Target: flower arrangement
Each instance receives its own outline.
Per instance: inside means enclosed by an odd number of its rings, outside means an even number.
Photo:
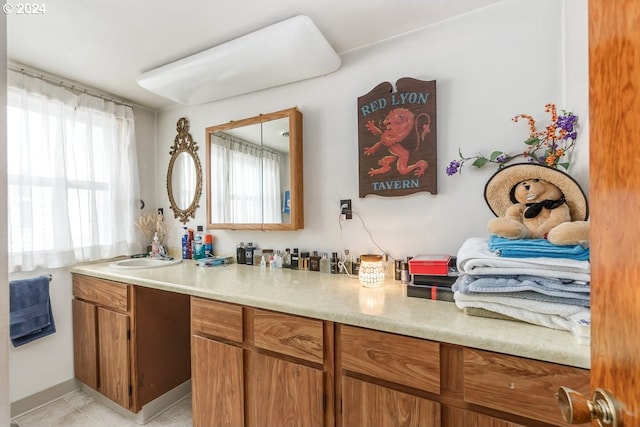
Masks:
[[[168,229],[168,225],[163,220],[163,215],[159,213],[151,213],[139,216],[137,220],[133,222],[145,236],[148,242],[151,242],[155,233],[157,233],[160,243],[164,242]]]
[[[517,122],[521,119],[527,120],[529,127],[529,138],[523,142],[528,146],[526,150],[518,154],[510,155],[503,151],[493,151],[489,157],[480,154],[475,156],[464,157],[459,149],[460,159],[451,161],[446,170],[447,175],[452,176],[461,171],[464,164],[468,161],[472,161],[471,165],[479,168],[489,163],[494,163],[500,168],[504,167],[508,162],[518,158],[523,158],[533,163],[537,163],[556,168],[561,165],[565,170],[569,167],[569,161],[561,161],[573,150],[577,136],[577,116],[570,112],[564,111],[558,116],[555,104],[545,104],[545,112],[551,113],[551,124],[540,131],[536,130],[536,122],[531,115],[521,114],[514,116],[511,121]]]

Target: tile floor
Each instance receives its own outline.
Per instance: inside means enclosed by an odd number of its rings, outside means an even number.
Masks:
[[[94,398],[82,391],[78,390],[35,410],[11,420],[14,427],[96,427],[103,426],[108,427],[134,427],[139,425],[120,414]],[[147,423],[144,427],[192,427],[191,394]]]

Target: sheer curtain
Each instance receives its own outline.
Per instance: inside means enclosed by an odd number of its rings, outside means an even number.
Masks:
[[[268,223],[281,222],[280,187],[280,155],[276,153],[270,153],[257,146],[227,135],[218,134],[211,136],[211,182],[213,191],[211,195],[212,223]]]
[[[10,70],[8,74],[8,171],[8,230],[9,268],[11,272],[68,266],[80,262],[108,258],[140,250],[133,222],[139,212],[139,191],[134,121],[132,108],[86,94],[78,94],[62,86]]]

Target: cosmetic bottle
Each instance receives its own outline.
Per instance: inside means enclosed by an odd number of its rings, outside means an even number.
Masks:
[[[207,258],[209,257],[213,257],[213,235],[206,233],[208,234],[204,234],[204,257]]]
[[[266,269],[267,264],[266,259],[266,255],[261,255],[259,264],[261,268],[262,269]]]
[[[334,274],[338,274],[339,272],[338,256],[337,252],[333,252],[330,261],[330,273]]]
[[[281,250],[277,250],[274,256],[274,267],[277,268],[283,268],[283,257],[281,252],[279,251]]]
[[[340,273],[351,274],[353,273],[353,263],[352,258],[348,249],[345,249],[344,252],[344,259],[343,257],[344,268],[339,271]]]
[[[236,255],[236,262],[239,264],[246,264],[246,251],[243,242],[239,242],[241,243],[237,246]]]
[[[253,265],[253,261],[254,253],[255,248],[251,242],[248,242],[248,243],[245,250],[245,257],[246,265]]]
[[[194,253],[193,249],[194,239],[194,230],[192,229],[188,229],[188,255],[187,259],[193,259]]]
[[[325,273],[331,273],[331,262],[326,252],[324,252],[319,262],[320,263],[319,267],[319,271]]]
[[[395,264],[394,262],[388,254],[384,254],[382,262],[383,262],[384,270],[385,274],[385,278],[389,278],[393,280],[395,276]]]
[[[286,248],[283,256],[282,263],[282,268],[291,268],[291,253],[289,248]]]
[[[319,271],[320,263],[320,258],[317,251],[313,251],[312,254],[309,259],[309,270],[312,271]]]
[[[154,254],[158,254],[160,251],[160,245],[159,238],[157,232],[155,232],[153,238],[151,245],[151,252]]]
[[[300,256],[299,267],[300,270],[308,271],[309,269],[309,261],[310,255],[308,251],[304,251],[306,252],[301,252]]]
[[[189,236],[188,229],[185,225],[185,227],[183,227],[184,231],[182,238],[182,258],[185,259],[189,259]]]
[[[360,265],[360,259],[359,257],[355,259],[357,260],[353,262],[352,267],[352,274],[357,276],[359,275]]]

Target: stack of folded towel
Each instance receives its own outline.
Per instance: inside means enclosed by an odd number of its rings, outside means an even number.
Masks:
[[[574,333],[582,344],[589,342],[590,311],[590,275],[589,250],[580,246],[556,246],[543,239],[508,240],[492,235],[489,239],[477,237],[467,239],[459,250],[457,256],[459,277],[453,287],[455,304],[469,315],[514,319],[551,328],[568,330]]]

